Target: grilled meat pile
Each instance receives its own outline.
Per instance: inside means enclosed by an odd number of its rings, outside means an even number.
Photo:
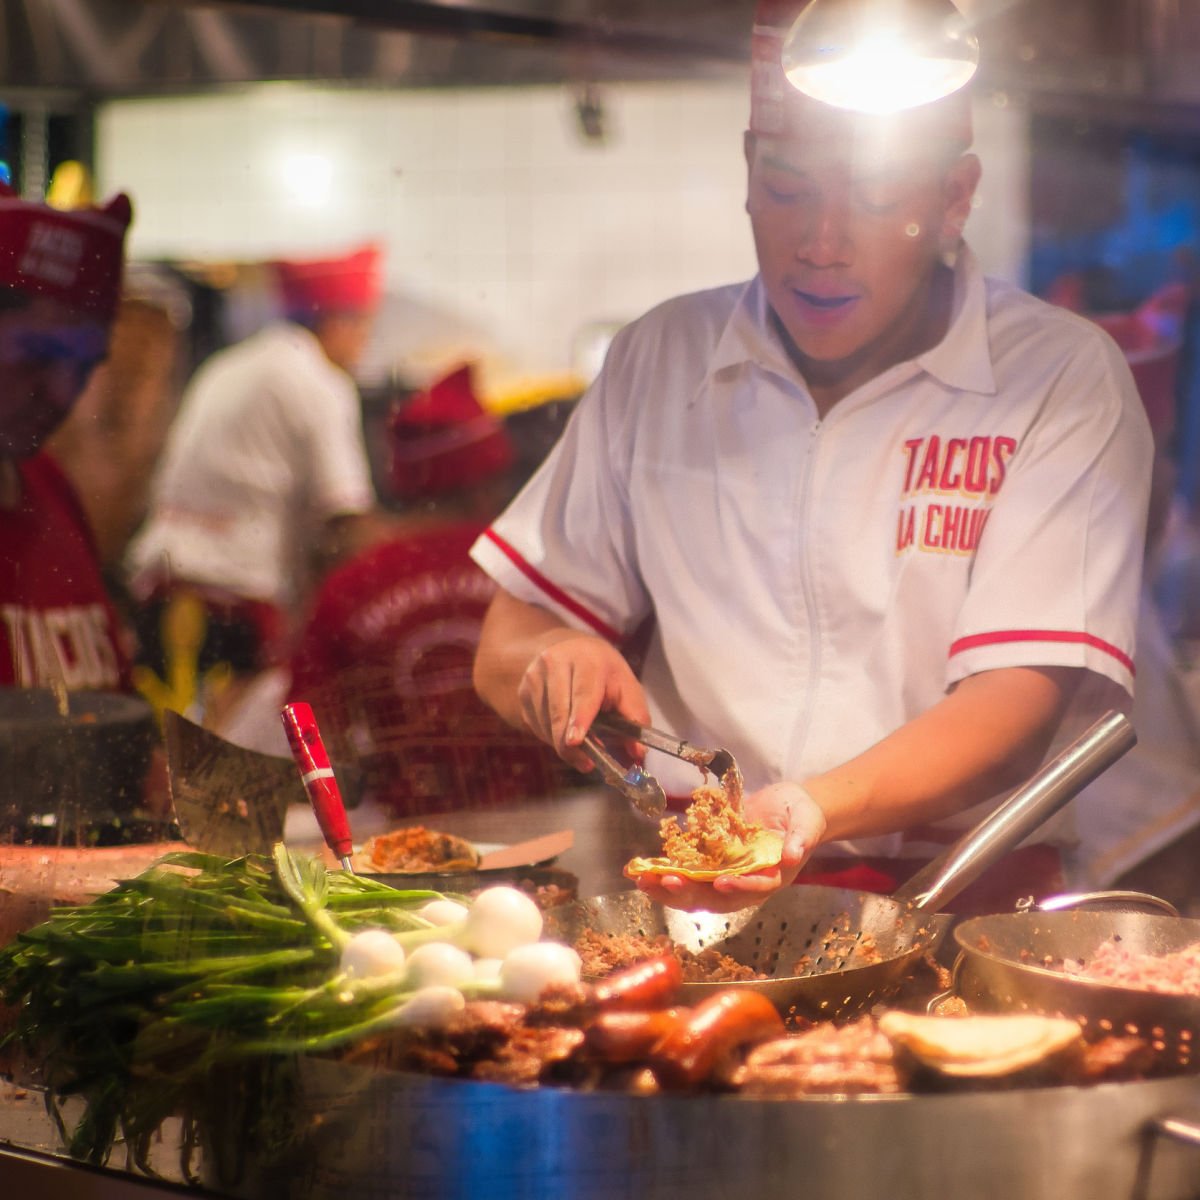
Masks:
[[[402,1029],[362,1042],[340,1053],[343,1059],[382,1068],[526,1086],[555,1085],[587,1090],[616,1089],[641,1094],[669,1091],[717,1091],[780,1098],[1087,1083],[1144,1078],[1163,1069],[1149,1044],[1136,1037],[1107,1037],[1093,1043],[1055,1018],[987,1016],[929,1017],[897,1013],[865,1018],[844,1026],[824,1021],[790,1033],[769,1001],[754,990],[724,988],[691,1008],[673,1003],[683,974],[676,957],[663,955],[617,972],[597,984],[551,989],[532,1007],[493,1001],[475,1001],[440,1029]]]

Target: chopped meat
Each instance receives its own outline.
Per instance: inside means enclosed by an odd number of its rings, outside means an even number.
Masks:
[[[471,1078],[516,1084],[531,1085],[537,1083],[548,1069],[570,1057],[583,1043],[584,1035],[581,1029],[550,1026],[522,1027],[499,1048],[491,1058],[475,1061],[469,1072]]]
[[[1076,966],[1070,963],[1065,969],[1076,978],[1159,994],[1200,995],[1200,941],[1181,950],[1163,955],[1140,953],[1127,948],[1117,940],[1103,942],[1089,962]]]
[[[658,957],[665,952],[673,954],[682,965],[684,982],[736,982],[769,978],[760,972],[711,947],[695,953],[675,944],[665,935],[650,937],[645,935],[605,933],[593,930],[584,930],[573,944],[582,961],[582,974],[589,978],[602,978],[612,972],[648,958]]]
[[[854,924],[847,913],[842,913],[824,935],[819,948],[800,957],[792,967],[792,974],[798,976],[820,974],[850,966],[859,967],[883,962],[885,957],[878,947],[874,937]]]
[[[471,843],[454,835],[430,830],[419,825],[399,829],[369,838],[358,857],[361,870],[378,873],[410,873],[472,870],[478,866],[479,854]]]
[[[710,947],[694,953],[677,946],[673,950],[683,968],[683,978],[685,982],[702,982],[706,983],[739,982],[765,979],[769,976],[737,961],[730,956]]]
[[[660,826],[665,857],[672,863],[681,867],[694,869],[716,869],[740,855],[751,838],[762,831],[762,827],[745,819],[741,810],[740,780],[733,771],[727,773],[720,784],[702,785],[693,791],[691,801],[685,815],[686,827],[682,827],[677,816],[665,817]]]
[[[543,990],[537,1002],[528,1009],[526,1020],[529,1025],[580,1025],[589,1009],[589,990],[579,983],[559,983],[550,985]]]
[[[445,1028],[434,1030],[403,1028],[349,1045],[338,1052],[339,1058],[372,1066],[378,1069],[403,1070],[442,1075],[461,1075],[471,1064],[495,1057],[523,1026],[525,1011],[523,1005],[492,1001],[472,1001],[461,1012],[455,1015]]]
[[[879,1030],[873,1018],[864,1019],[842,1027],[823,1022],[806,1032],[768,1041],[750,1051],[743,1065],[735,1071],[732,1081],[735,1087],[750,1095],[781,1097],[840,1094],[887,1094],[901,1091],[905,1084],[897,1065],[892,1044]]]
[[[527,880],[520,880],[517,886],[531,895],[540,910],[544,911],[573,902],[576,898],[576,891],[572,888],[553,883],[543,884],[532,884],[532,892],[530,887],[531,881]]]
[[[574,948],[581,958],[581,974],[588,978],[601,978],[613,972],[648,958],[656,957],[672,947],[670,941],[665,935],[654,937],[637,934],[615,934],[585,928],[574,941]]]

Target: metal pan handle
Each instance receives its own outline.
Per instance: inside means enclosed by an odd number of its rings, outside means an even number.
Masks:
[[[1117,911],[1133,911],[1148,910],[1152,913],[1163,914],[1178,918],[1181,914],[1176,906],[1168,900],[1149,893],[1127,890],[1103,890],[1092,892],[1055,895],[1039,902],[1033,902],[1027,905],[1018,904],[1018,908],[1025,907],[1041,912],[1048,913],[1089,907]]]
[[[1137,743],[1136,733],[1130,721],[1122,714],[1111,710],[1039,771],[1033,777],[950,848],[919,871],[894,893],[894,899],[912,903],[915,908],[933,910],[949,902],[990,866],[1015,847]]]

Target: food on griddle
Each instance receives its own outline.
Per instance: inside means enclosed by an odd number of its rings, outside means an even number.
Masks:
[[[592,988],[593,1001],[601,1009],[609,1011],[642,1011],[666,1006],[676,998],[683,979],[682,968],[677,958],[670,954],[663,954],[635,964],[594,984]]]
[[[1160,994],[1200,996],[1200,941],[1170,954],[1156,955],[1134,951],[1115,940],[1103,942],[1088,962],[1081,964],[1068,964],[1065,969],[1073,977],[1085,980]]]
[[[355,869],[379,874],[469,871],[478,868],[480,855],[470,842],[451,834],[430,830],[422,826],[412,826],[369,838],[356,858]]]
[[[581,973],[586,978],[598,979],[636,963],[668,953],[678,960],[682,968],[684,981],[704,983],[737,982],[764,979],[770,977],[712,947],[695,952],[673,943],[665,934],[652,937],[636,934],[606,933],[589,929],[582,932],[575,940],[574,946],[582,961]]]
[[[732,1083],[748,1095],[790,1098],[812,1095],[892,1094],[904,1090],[908,1076],[897,1064],[895,1049],[873,1018],[868,1017],[841,1027],[826,1021],[805,1032],[767,1041],[753,1049],[733,1076]]]
[[[542,917],[528,896],[511,889],[489,889],[462,912],[456,903],[433,909],[427,890],[399,891],[294,854],[280,843],[271,859],[250,855],[234,860],[180,851],[89,904],[63,909],[0,952],[0,996],[16,1015],[13,1043],[37,1064],[51,1108],[78,1102],[78,1121],[64,1130],[71,1156],[103,1164],[121,1136],[134,1165],[146,1170],[162,1121],[179,1118],[203,1143],[208,1121],[227,1128],[229,1094],[272,1098],[291,1094],[296,1054],[461,1078],[649,1093],[668,1089],[781,1097],[1084,1082],[1133,1078],[1180,1069],[1139,1038],[1104,1038],[1085,1046],[1076,1023],[1043,1018],[935,1018],[896,1013],[842,1027],[826,1022],[790,1037],[766,997],[752,989],[720,989],[691,1008],[678,1003],[679,964],[663,955],[596,984],[578,979],[578,960],[566,947],[540,940]],[[249,1142],[279,1134],[280,1107],[267,1103],[240,1107],[239,1128]],[[475,970],[504,958],[498,972]]]
[[[784,1030],[782,1018],[771,1002],[759,992],[745,989],[727,989],[708,997],[682,1016],[649,1053],[649,1064],[661,1085],[671,1088],[695,1087],[709,1079],[724,1066],[730,1056],[747,1047],[780,1035]]]
[[[892,1011],[879,1018],[879,1029],[897,1048],[910,1056],[917,1064],[946,1076],[979,1079],[1012,1075],[1034,1067],[1045,1067],[1057,1058],[1066,1061],[1080,1054],[1084,1047],[1082,1028],[1076,1020],[1032,1014],[988,1014],[949,1018]]]
[[[664,852],[662,856],[632,859],[625,867],[626,876],[635,879],[648,875],[671,874],[698,881],[708,881],[723,875],[757,873],[780,863],[783,841],[782,836],[747,819],[742,810],[742,791],[740,775],[735,768],[727,772],[718,784],[704,784],[694,790],[682,824],[677,816],[666,817],[660,824]]]
[[[820,974],[850,966],[858,967],[884,962],[886,956],[881,952],[873,935],[851,921],[849,914],[844,912],[840,914],[820,941],[820,946],[801,956],[793,965],[792,974],[796,976]]]
[[[549,1067],[569,1057],[583,1043],[584,1032],[576,1025],[539,1021],[535,1012],[524,1005],[492,1000],[478,1000],[467,1003],[461,1012],[443,1026],[435,1029],[406,1028],[362,1040],[339,1049],[337,1056],[341,1061],[366,1064],[378,1068],[519,1084],[535,1084]]]

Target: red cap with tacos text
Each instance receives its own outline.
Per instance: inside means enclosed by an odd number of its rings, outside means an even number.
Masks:
[[[967,149],[973,140],[970,89],[964,87],[942,99],[893,114],[861,113],[835,108],[803,94],[789,82],[782,66],[782,47],[790,28],[811,0],[757,0],[751,43],[751,94],[750,131],[761,136],[785,138],[805,137],[817,126],[835,125],[876,135],[894,136],[912,139],[911,145],[923,145],[926,139],[937,138],[961,153]]]
[[[19,198],[9,186],[0,183],[0,287],[14,288],[33,296],[42,295],[56,299],[76,311],[111,320],[121,292],[125,235],[132,218],[132,205],[127,195],[118,193],[105,206],[61,209]]]
[[[482,483],[512,468],[516,459],[515,447],[502,422],[481,405],[475,393],[472,365],[463,364],[395,409],[390,419],[391,445],[391,488],[399,498],[414,499],[433,496]]]
[[[309,315],[320,312],[369,312],[377,307],[382,294],[381,249],[377,244],[369,244],[343,256],[317,259],[278,261],[274,263],[283,305],[289,315]]]

